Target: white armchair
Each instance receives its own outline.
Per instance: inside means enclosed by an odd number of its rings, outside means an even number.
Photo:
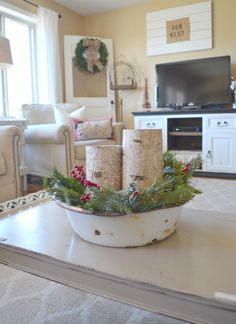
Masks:
[[[20,175],[19,168],[20,154],[22,146],[23,140],[23,134],[22,130],[15,126],[1,126],[0,129],[0,191],[0,202],[3,202],[7,200],[13,199],[22,195],[22,191]]]
[[[81,117],[78,115],[83,115],[83,121],[85,117],[85,107],[82,108],[76,104],[44,105],[36,104],[22,105],[22,114],[30,123],[25,132],[25,154],[27,166],[29,167],[29,174],[40,176],[50,176],[54,167],[61,171],[65,175],[70,175],[70,172],[75,163],[85,164],[85,146],[91,145],[121,144],[122,138],[122,131],[124,127],[124,123],[114,123],[112,126],[112,130],[113,134],[112,138],[100,138],[75,141],[74,136],[74,131],[68,119]],[[90,116],[95,117],[94,109],[88,107],[86,110],[86,121],[91,120]],[[57,112],[54,108],[59,108],[64,114],[63,118],[56,116]]]

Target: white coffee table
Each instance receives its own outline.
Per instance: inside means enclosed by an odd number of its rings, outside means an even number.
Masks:
[[[153,311],[185,320],[200,323],[236,323],[236,277],[235,273],[236,263],[236,214],[200,210],[186,206],[183,211],[179,225],[175,233],[171,237],[156,244],[137,248],[111,248],[94,245],[80,239],[72,230],[64,210],[49,198],[40,193],[26,197],[19,203],[26,205],[0,215],[0,262],[10,265],[19,269],[98,294]]]

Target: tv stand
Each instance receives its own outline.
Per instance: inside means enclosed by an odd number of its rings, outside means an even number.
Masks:
[[[183,110],[200,110],[201,108],[201,106],[196,106],[192,105],[194,106],[184,106],[180,109]]]
[[[206,174],[210,172],[217,174],[236,174],[236,109],[221,110],[197,110],[185,111],[169,110],[165,111],[162,109],[161,111],[141,112],[134,112],[134,128],[148,129],[162,129],[163,143],[163,151],[169,150],[174,152],[178,158],[187,163],[192,158],[201,155],[203,162],[201,172]]]
[[[201,110],[201,106],[182,106],[174,108],[174,110],[179,111],[190,111]]]

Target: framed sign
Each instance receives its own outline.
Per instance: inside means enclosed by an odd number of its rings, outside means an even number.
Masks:
[[[212,48],[212,5],[210,0],[195,4],[189,5],[147,13],[147,54],[148,56],[198,50]]]
[[[186,18],[178,19],[176,20],[166,21],[167,43],[172,43],[182,41],[190,40],[190,21],[188,17]]]

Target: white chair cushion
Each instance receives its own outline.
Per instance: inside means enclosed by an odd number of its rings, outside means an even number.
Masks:
[[[22,113],[24,118],[30,121],[30,124],[34,125],[39,124],[51,124],[55,123],[55,120],[53,108],[54,104],[47,104],[49,105],[43,104],[26,104],[22,105]]]
[[[4,175],[5,173],[6,175],[6,167],[4,158],[1,152],[0,155],[0,176]]]

